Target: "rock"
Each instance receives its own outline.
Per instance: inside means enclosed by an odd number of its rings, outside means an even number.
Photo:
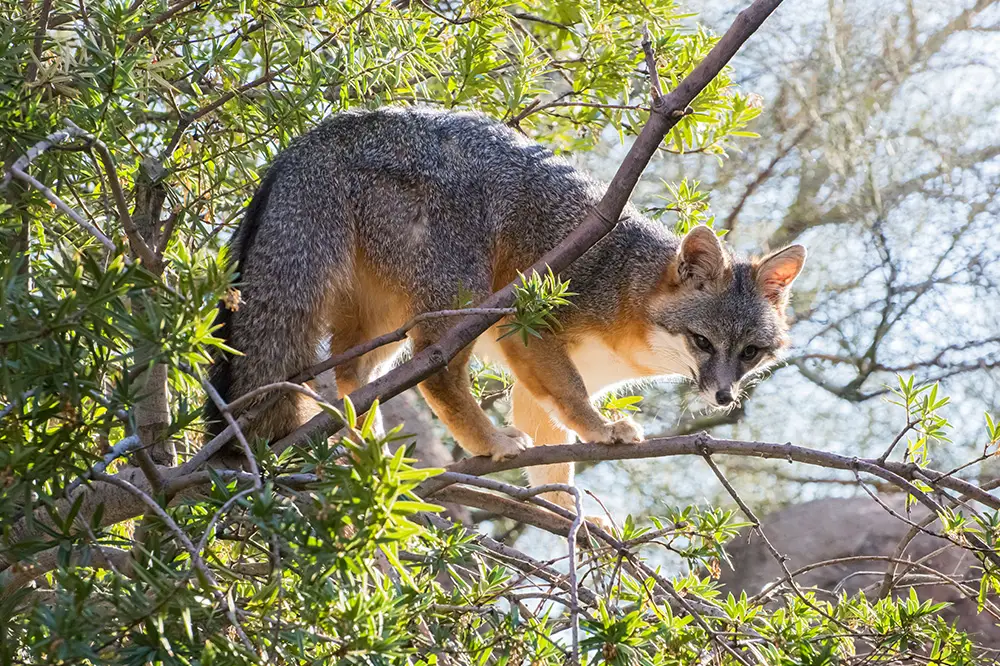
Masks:
[[[842,558],[862,556],[892,556],[912,526],[892,515],[868,497],[860,498],[828,498],[791,506],[762,518],[762,529],[778,552],[788,557],[787,568],[793,572],[807,565]],[[951,603],[941,615],[971,635],[974,641],[986,647],[1000,648],[1000,628],[988,613],[978,614],[975,598],[980,571],[974,555],[943,539],[920,532],[908,545],[901,558],[913,561],[934,554],[924,563],[952,579],[970,581],[965,585],[971,592],[972,598],[947,582],[917,585],[916,589],[919,598]],[[726,546],[733,562],[733,570],[724,565],[720,580],[726,590],[738,595],[741,590],[752,596],[784,574],[759,535],[753,535],[748,542],[749,527]],[[870,600],[877,597],[888,562],[875,560],[858,560],[823,566],[796,577],[798,584],[837,594],[845,589],[850,596],[863,589]],[[901,496],[882,500],[901,516],[906,516],[911,522],[919,523],[928,516],[928,510],[913,506],[907,515]],[[905,579],[894,591],[895,596],[910,595]],[[935,521],[927,527],[937,532],[941,525]],[[912,569],[910,573],[923,575],[927,573]],[[918,582],[927,583],[926,577]]]

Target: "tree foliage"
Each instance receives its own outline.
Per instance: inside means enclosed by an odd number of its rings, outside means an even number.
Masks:
[[[222,342],[213,325],[218,300],[238,303],[222,246],[240,217],[267,162],[294,138],[336,110],[393,103],[482,110],[560,151],[591,149],[607,136],[634,135],[650,111],[649,75],[640,41],[647,25],[663,86],[673,88],[705,57],[716,38],[669,0],[556,2],[258,2],[1,0],[0,103],[3,243],[0,342],[0,659],[5,663],[476,663],[747,664],[905,663],[966,664],[984,650],[935,615],[940,605],[913,595],[824,599],[794,584],[792,577],[752,598],[722,594],[714,580],[727,559],[723,544],[743,524],[731,510],[686,507],[641,525],[630,519],[610,534],[510,484],[471,477],[451,488],[450,500],[499,507],[498,512],[567,536],[568,549],[542,561],[446,518],[423,483],[440,471],[413,467],[412,440],[397,430],[383,438],[346,403],[344,437],[276,451],[263,442],[245,442],[253,470],[208,466],[200,455],[204,369]],[[723,159],[761,111],[760,98],[736,88],[727,70],[709,85],[663,144],[665,155],[696,152]],[[918,498],[937,491],[948,535],[972,547],[984,566],[978,597],[985,612],[996,612],[989,590],[998,586],[993,547],[999,527],[989,512],[963,509],[927,473],[906,487]],[[534,274],[519,289],[512,332],[525,340],[554,325],[552,306],[572,298],[572,284]],[[909,461],[926,468],[930,456],[920,441],[944,436],[937,389],[902,383]],[[663,188],[679,228],[713,221],[696,182],[683,181]],[[604,404],[612,412],[635,410],[635,399],[621,396]],[[671,553],[676,567],[658,568],[655,552]],[[989,421],[991,447],[998,429]]]

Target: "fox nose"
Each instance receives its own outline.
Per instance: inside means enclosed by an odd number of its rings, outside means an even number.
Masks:
[[[721,406],[726,406],[733,402],[733,398],[731,392],[726,389],[721,389],[716,392],[715,397],[717,403]]]

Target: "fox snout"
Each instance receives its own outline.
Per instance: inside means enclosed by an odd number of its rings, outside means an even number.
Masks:
[[[710,358],[701,367],[698,378],[699,389],[704,399],[714,407],[725,408],[731,405],[739,394],[740,382],[744,374],[741,361],[736,358],[721,358],[717,355]]]

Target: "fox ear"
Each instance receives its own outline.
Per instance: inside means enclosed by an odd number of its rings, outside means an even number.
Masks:
[[[764,257],[757,265],[755,271],[756,284],[762,295],[777,307],[781,307],[786,301],[791,285],[802,270],[807,254],[805,247],[801,245],[793,245]]]
[[[722,276],[726,267],[727,259],[721,244],[714,231],[706,226],[696,226],[689,231],[683,239],[678,253],[677,268],[677,274],[682,282],[693,281],[700,283],[709,282]]]

